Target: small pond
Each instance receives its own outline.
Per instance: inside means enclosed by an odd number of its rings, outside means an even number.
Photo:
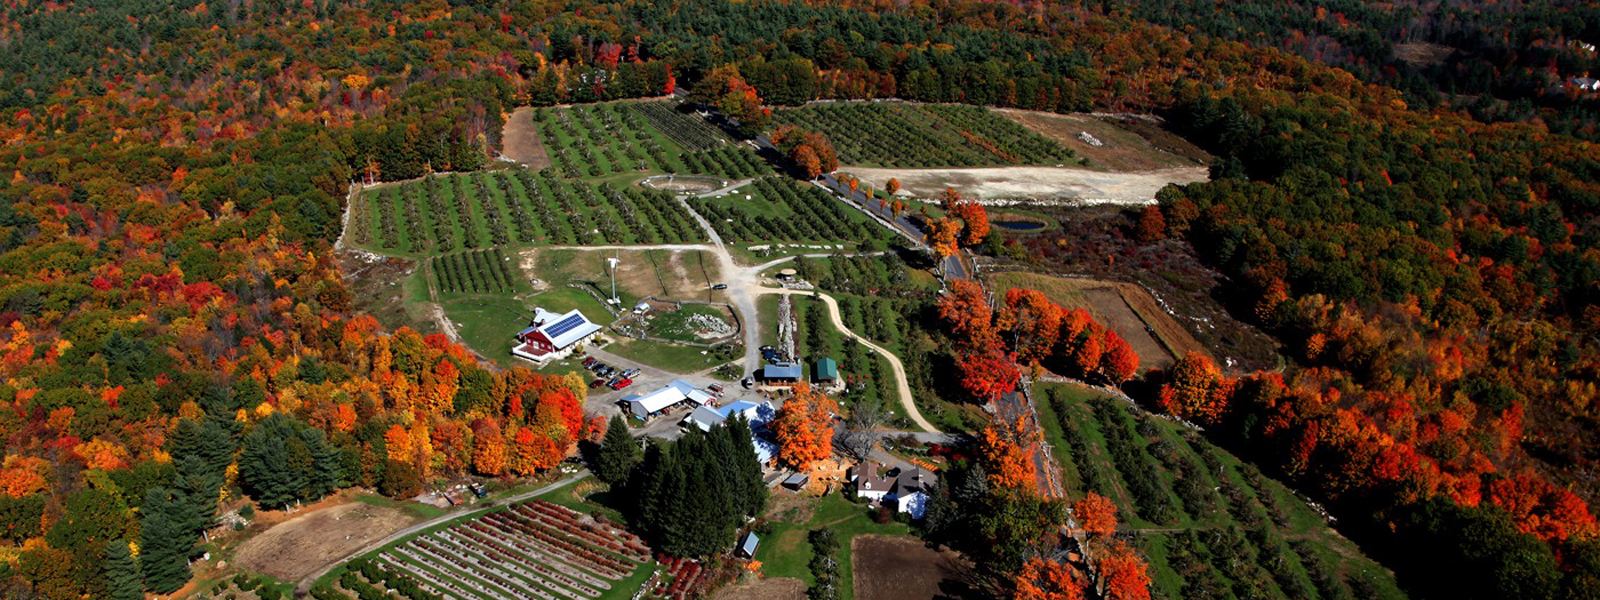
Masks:
[[[1015,231],[1035,231],[1043,229],[1046,225],[1043,221],[1029,220],[997,220],[992,222],[992,225],[1002,228]]]

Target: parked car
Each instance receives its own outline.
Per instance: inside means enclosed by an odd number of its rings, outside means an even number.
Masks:
[[[625,388],[632,384],[632,379],[625,378],[618,380],[610,385],[611,389],[618,390]]]
[[[597,378],[590,382],[589,387],[594,388],[598,388],[606,384],[606,380]]]
[[[632,378],[639,374],[641,370],[637,368],[633,368],[627,370],[622,373],[622,377],[627,378]]]
[[[582,366],[587,368],[599,361],[593,356],[589,356],[582,361]]]
[[[719,283],[712,286],[712,290],[724,290],[728,288],[728,285],[724,283]]]
[[[602,377],[607,377],[611,375],[615,370],[614,368],[608,365],[603,365],[596,370],[596,374]]]
[[[724,390],[723,386],[719,384],[713,384],[706,388],[714,394],[721,394]]]

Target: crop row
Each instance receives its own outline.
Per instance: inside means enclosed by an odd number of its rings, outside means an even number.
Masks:
[[[449,254],[431,259],[430,266],[441,291],[455,293],[508,293],[519,288],[520,277],[515,276],[507,259],[498,247],[491,250],[473,251]]]
[[[629,105],[654,126],[688,150],[706,150],[722,145],[725,139],[711,126],[699,117],[686,114],[678,107],[666,101],[633,103]]]
[[[367,205],[354,214],[369,226],[376,222],[376,235],[354,236],[351,242],[385,250],[440,253],[516,244],[675,243],[702,241],[705,237],[683,204],[666,192],[635,187],[619,189],[609,184],[594,185],[581,181],[564,179],[547,170],[536,174],[525,170],[432,177],[416,182],[368,191],[360,197]]]
[[[776,121],[823,133],[830,138],[844,164],[877,164],[893,167],[963,167],[1005,164],[1060,164],[1073,160],[1072,151],[986,108],[960,105],[927,105],[896,103],[869,104],[821,105],[780,111]]]
[[[822,190],[784,178],[770,177],[758,179],[752,185],[734,191],[729,199],[692,198],[691,203],[702,215],[707,217],[725,240],[740,242],[775,241],[797,242],[862,241],[887,238],[889,234]],[[750,200],[744,200],[745,195],[755,196]]]

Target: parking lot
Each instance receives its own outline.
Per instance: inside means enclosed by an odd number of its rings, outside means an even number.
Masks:
[[[617,403],[627,396],[648,393],[664,386],[676,379],[681,379],[703,390],[716,383],[723,386],[723,392],[716,402],[721,405],[742,400],[756,402],[765,400],[760,393],[743,389],[738,383],[719,380],[706,375],[682,375],[669,372],[624,358],[601,349],[590,349],[589,355],[606,364],[622,370],[638,369],[639,373],[633,377],[633,383],[620,390],[613,390],[606,387],[591,388],[585,406],[586,413],[610,416],[624,416],[624,412]],[[667,439],[674,439],[682,434],[678,423],[691,412],[693,408],[677,407],[664,414],[652,418],[643,428],[635,429],[635,435],[647,435]],[[590,372],[586,372],[591,381],[597,378]],[[635,419],[629,424],[638,424]],[[633,416],[625,415],[631,420]]]

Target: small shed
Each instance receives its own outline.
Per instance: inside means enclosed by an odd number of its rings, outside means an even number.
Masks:
[[[737,549],[736,554],[741,557],[746,558],[753,558],[759,546],[759,537],[752,531],[745,534],[741,540]]]
[[[832,359],[828,357],[823,357],[816,362],[813,377],[814,381],[819,382],[832,382],[838,379],[838,370],[837,363]]]
[[[777,275],[780,280],[791,281],[795,280],[797,277],[797,270],[792,268],[786,268],[779,271]]]
[[[806,473],[796,473],[783,481],[783,485],[786,487],[797,490],[803,488],[809,480],[809,475]]]
[[[802,375],[802,367],[798,364],[781,362],[765,365],[761,370],[760,379],[767,384],[777,384],[781,385],[797,383]]]

